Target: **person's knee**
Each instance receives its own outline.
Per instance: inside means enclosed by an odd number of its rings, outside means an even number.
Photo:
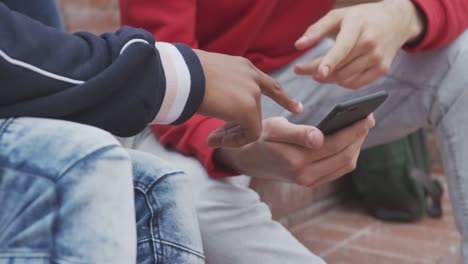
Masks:
[[[2,147],[0,151],[0,164],[15,169],[32,172],[48,177],[53,181],[58,179],[68,170],[81,161],[92,159],[96,160],[105,154],[107,160],[121,161],[130,163],[130,158],[126,152],[112,135],[102,130],[93,127],[70,122],[44,119],[22,118],[12,120],[1,133],[0,140]]]
[[[468,30],[466,30],[466,31],[462,33],[455,39],[444,47],[440,49],[435,51],[435,55],[440,54],[445,54],[448,58],[447,57],[447,62],[451,67],[449,68],[453,68],[453,65],[456,61],[459,61],[460,57],[464,57],[468,56]]]

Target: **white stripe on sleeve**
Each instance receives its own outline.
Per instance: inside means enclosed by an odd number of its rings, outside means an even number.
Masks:
[[[191,85],[191,78],[189,69],[182,55],[174,45],[162,42],[157,42],[156,47],[160,52],[161,56],[167,56],[172,63],[172,67],[165,67],[165,71],[175,70],[175,72],[166,72],[166,78],[176,78],[176,80],[166,80],[166,83],[172,83],[177,85],[172,85],[166,86],[166,94],[173,94],[173,102],[169,104],[171,108],[167,109],[164,109],[164,117],[162,121],[157,115],[156,119],[159,124],[170,124],[177,120],[182,114],[189,97]],[[168,89],[176,89],[176,91],[168,91]],[[164,100],[167,100],[166,96]]]

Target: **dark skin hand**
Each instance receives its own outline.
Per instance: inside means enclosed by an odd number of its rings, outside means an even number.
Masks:
[[[257,69],[251,62],[244,58],[206,52],[199,50],[195,50],[201,62],[205,75],[206,82],[205,95],[203,102],[199,110],[200,114],[222,119],[228,122],[226,126],[215,131],[208,137],[208,145],[212,147],[241,147],[258,139],[262,132],[262,123],[261,98],[262,94],[271,98],[277,103],[294,114],[302,113],[303,109],[302,104],[298,102],[287,94],[277,82],[266,74]]]

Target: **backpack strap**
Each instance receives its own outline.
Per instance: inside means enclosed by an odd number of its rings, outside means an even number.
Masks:
[[[442,201],[441,203],[443,193],[443,189],[442,185],[439,180],[430,178],[432,177],[422,169],[416,168],[411,168],[411,176],[415,181],[420,183],[424,187],[425,199],[424,201],[426,212],[430,217],[435,218],[440,218],[443,212],[442,209]]]
[[[442,215],[442,207],[441,202],[443,191],[442,184],[437,180],[431,178],[431,167],[426,134],[422,131],[417,134],[411,134],[408,138],[413,148],[409,149],[413,154],[409,156],[412,160],[412,164],[417,165],[411,169],[411,177],[417,182],[423,186],[424,192],[424,203],[427,214],[433,218],[440,218]]]

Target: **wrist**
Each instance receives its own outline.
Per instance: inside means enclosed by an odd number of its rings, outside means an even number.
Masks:
[[[239,149],[235,148],[217,148],[214,153],[213,156],[213,162],[218,166],[224,169],[228,170],[239,171],[236,165],[236,157],[239,151]]]
[[[405,27],[404,41],[408,44],[419,42],[419,40],[423,38],[425,30],[425,18],[423,12],[419,8],[413,1],[409,0],[384,0],[388,3],[390,3],[398,9],[399,13],[403,14]]]
[[[410,25],[411,25],[410,29],[410,33],[407,42],[409,44],[419,43],[423,38],[425,34],[426,28],[426,21],[425,16],[422,10],[412,1],[408,0],[408,4],[410,7],[412,18]]]

